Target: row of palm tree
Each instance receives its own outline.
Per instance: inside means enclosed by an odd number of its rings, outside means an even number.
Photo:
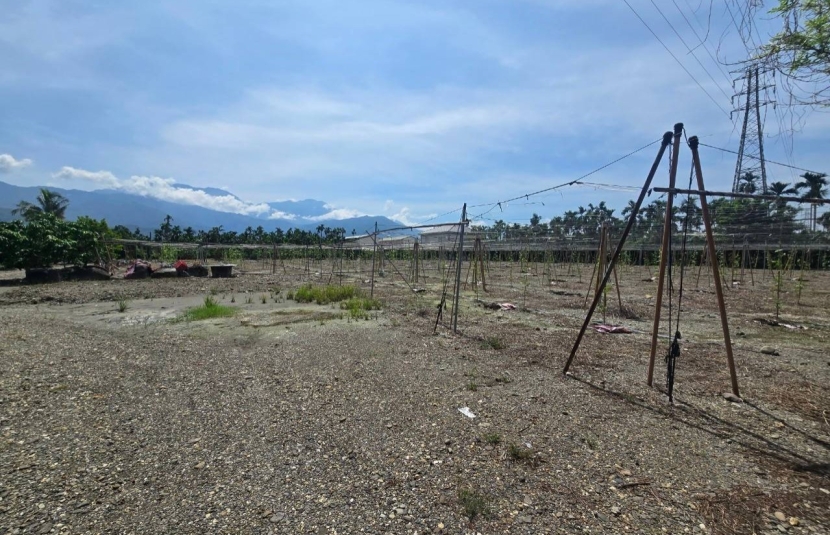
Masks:
[[[793,185],[778,181],[771,183],[763,193],[767,195],[774,195],[778,197],[793,195],[798,195],[803,199],[808,200],[812,199],[822,200],[828,197],[828,183],[827,174],[821,173],[806,172],[800,176],[801,180]],[[747,172],[739,179],[738,192],[758,194],[758,178],[753,172]],[[821,218],[817,216],[818,204],[810,204],[810,231],[817,231],[817,224]]]

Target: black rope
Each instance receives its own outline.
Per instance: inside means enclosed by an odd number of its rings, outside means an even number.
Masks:
[[[678,289],[677,313],[674,325],[674,334],[665,358],[667,368],[666,373],[666,387],[669,401],[673,403],[673,392],[677,359],[680,355],[680,340],[682,336],[680,330],[680,320],[684,281],[686,251],[689,223],[693,206],[691,200],[691,194],[688,194],[686,202],[686,212],[684,216],[683,233],[681,248],[681,268]],[[673,256],[671,246],[672,236],[670,232],[669,239],[669,253],[668,266],[669,288],[669,330],[672,326],[672,275]],[[690,171],[688,190],[691,189],[694,172],[693,165]]]

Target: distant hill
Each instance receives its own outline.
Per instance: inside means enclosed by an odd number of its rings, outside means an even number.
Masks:
[[[10,221],[14,219],[15,217],[12,213],[13,208],[4,208],[0,207],[0,222]]]
[[[219,226],[228,231],[242,232],[249,226],[253,228],[261,226],[267,231],[294,228],[313,230],[321,224],[332,228],[343,227],[349,235],[353,229],[359,234],[374,228],[375,220],[381,229],[403,226],[399,223],[383,216],[366,216],[342,219],[309,220],[308,217],[318,217],[329,212],[326,202],[309,199],[301,201],[281,201],[268,204],[276,209],[295,216],[291,218],[271,219],[217,211],[200,206],[180,204],[114,190],[83,191],[49,187],[65,196],[70,202],[65,216],[71,220],[83,215],[106,220],[110,226],[124,225],[131,229],[139,228],[146,233],[157,228],[168,214],[172,216],[175,224],[183,228],[192,227],[196,230],[207,230]],[[12,208],[22,201],[34,202],[41,187],[19,187],[0,181],[0,195],[3,205],[0,209],[0,220],[10,220]],[[211,195],[233,195],[226,191],[213,188],[197,188],[185,185],[178,185],[190,189],[201,190]]]

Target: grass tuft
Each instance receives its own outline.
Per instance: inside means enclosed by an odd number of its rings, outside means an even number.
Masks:
[[[496,445],[500,444],[502,440],[500,435],[496,433],[488,433],[483,436],[484,442],[491,445]]]
[[[378,310],[382,308],[380,301],[373,299],[358,297],[353,297],[340,303],[340,308],[347,311],[351,319],[369,319],[369,312],[373,310]]]
[[[124,313],[128,308],[129,301],[126,299],[122,298],[117,301],[117,309],[119,313]]]
[[[482,343],[482,348],[487,349],[502,350],[507,346],[502,339],[496,336],[491,336],[484,339]]]
[[[235,307],[227,306],[219,304],[211,295],[204,298],[204,304],[198,307],[192,308],[185,312],[184,319],[189,321],[193,321],[233,316],[239,310]]]
[[[510,444],[508,448],[508,455],[510,459],[516,462],[531,462],[533,458],[533,452],[531,449],[518,445],[514,444]]]
[[[314,286],[310,284],[306,284],[297,289],[294,293],[293,298],[296,302],[302,303],[309,302],[314,302],[321,305],[332,303],[345,301],[358,296],[358,291],[356,287],[348,285],[344,286],[326,285],[328,286]]]
[[[458,499],[464,511],[465,516],[472,522],[478,517],[487,517],[490,513],[490,509],[485,496],[478,492],[468,489],[461,489],[458,493]]]

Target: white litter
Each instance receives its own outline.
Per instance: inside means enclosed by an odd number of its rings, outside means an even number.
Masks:
[[[476,417],[476,416],[470,409],[470,408],[465,406],[465,407],[458,408],[458,411],[465,416],[472,419]]]

